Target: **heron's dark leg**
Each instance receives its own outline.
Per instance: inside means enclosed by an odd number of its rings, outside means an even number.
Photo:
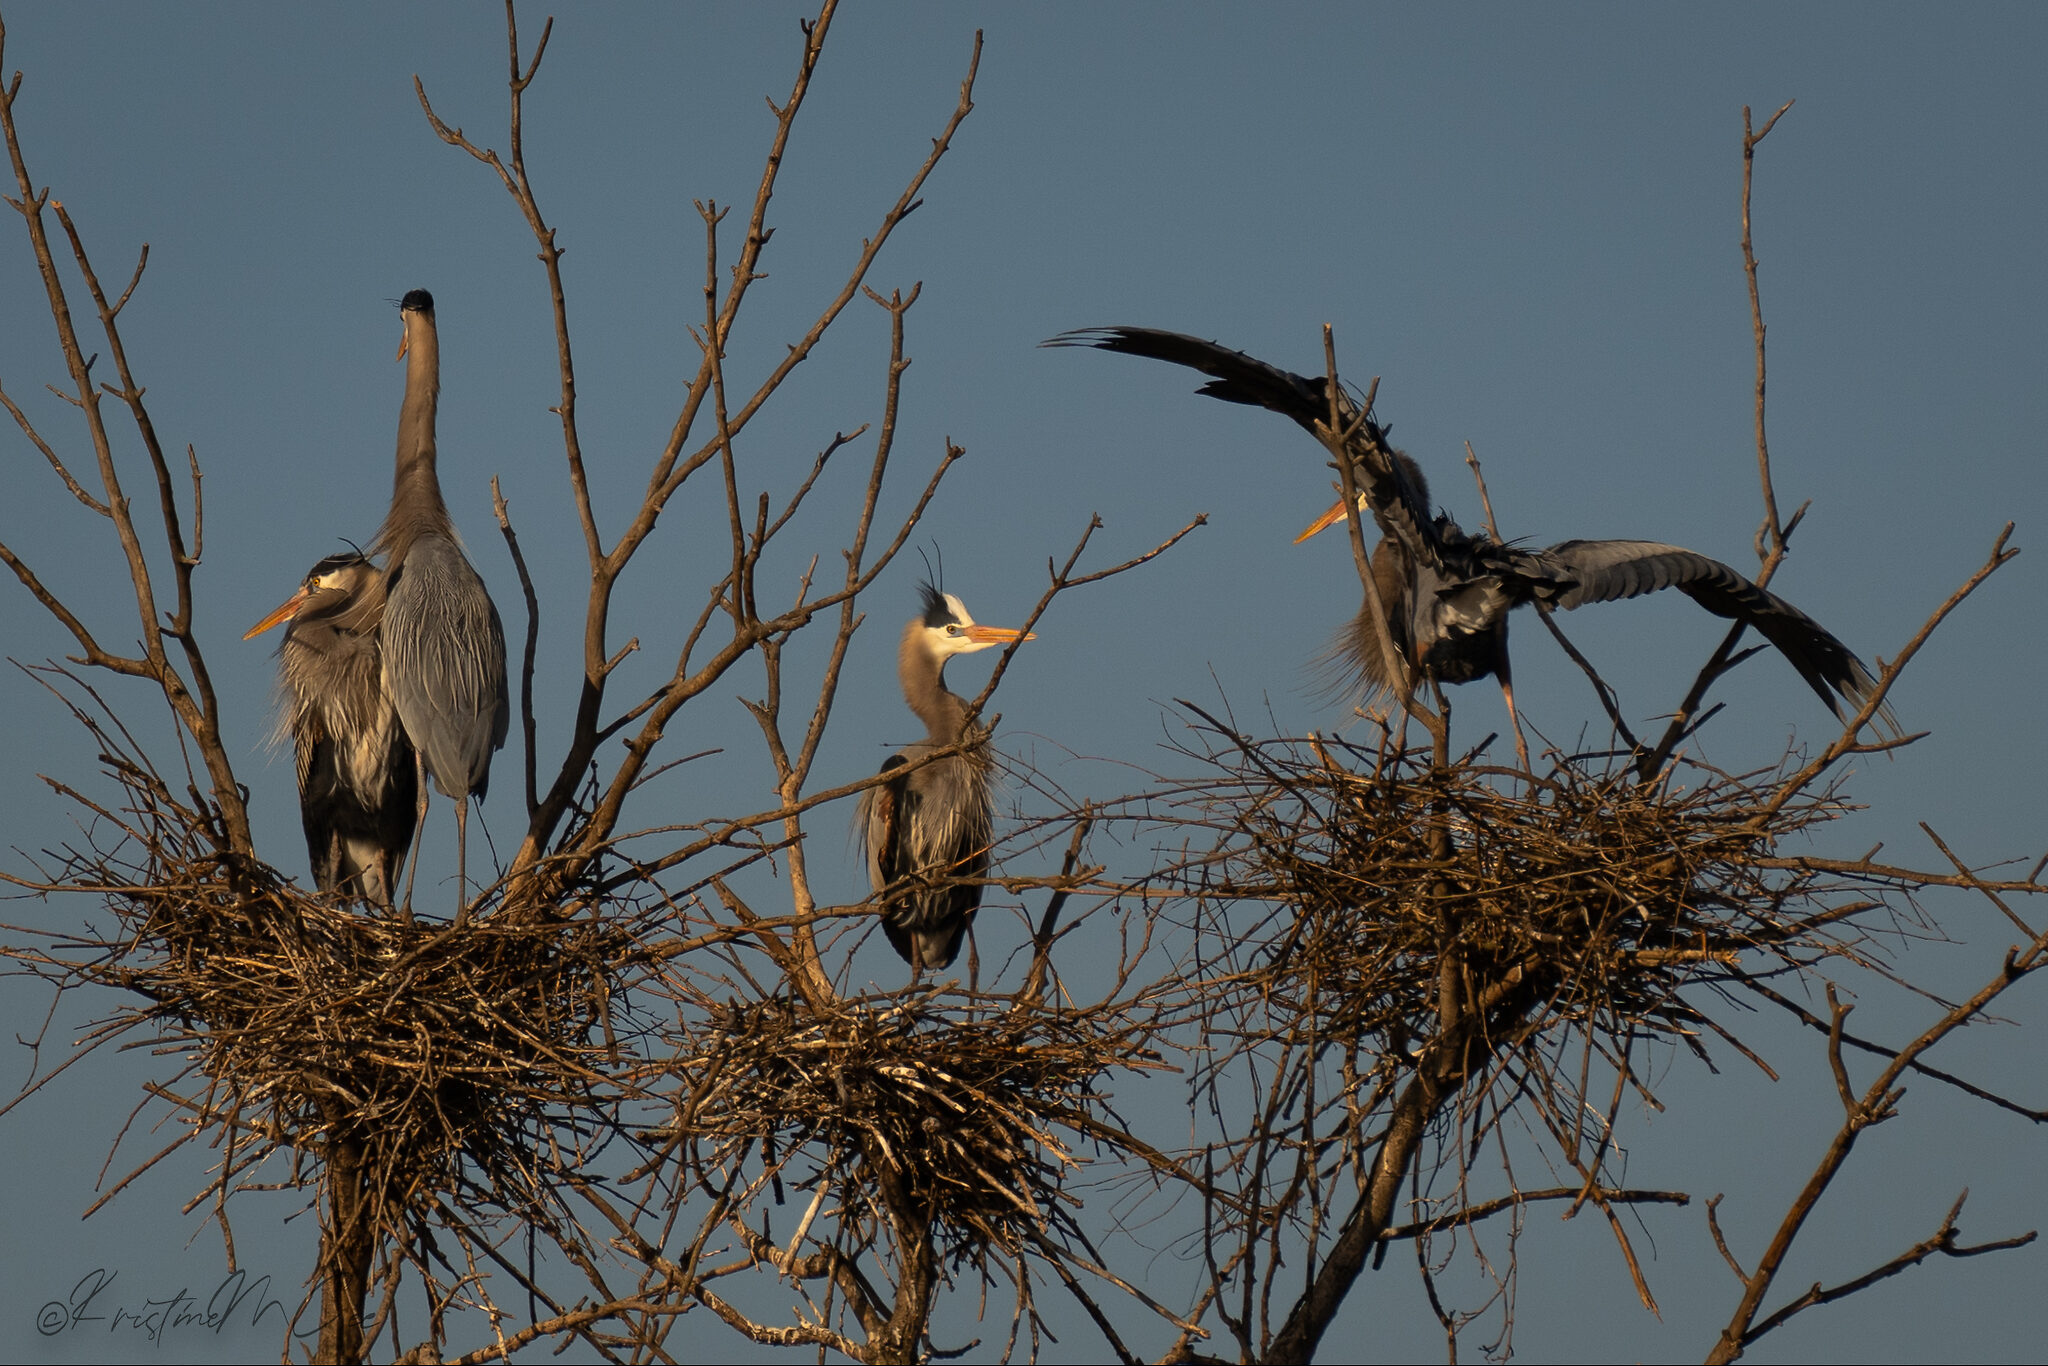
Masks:
[[[1513,732],[1515,745],[1522,770],[1533,776],[1528,752],[1523,734],[1521,730],[1512,692],[1510,674],[1504,657],[1496,670]]]
[[[465,924],[469,908],[466,878],[466,820],[469,798],[467,793],[457,799],[458,843],[458,908],[454,924],[455,929],[461,929]]]
[[[403,901],[399,909],[400,919],[409,927],[413,922],[411,899],[429,801],[428,776],[422,754],[416,751],[415,761],[418,784],[416,802],[416,821],[411,848],[411,859]]]

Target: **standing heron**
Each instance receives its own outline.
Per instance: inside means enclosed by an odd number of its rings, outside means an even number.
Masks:
[[[1876,683],[1855,654],[1805,613],[1719,561],[1681,547],[1638,540],[1569,540],[1535,551],[1464,532],[1447,514],[1431,512],[1427,482],[1412,459],[1386,445],[1384,430],[1340,388],[1334,405],[1345,458],[1352,467],[1359,509],[1370,513],[1384,534],[1371,559],[1375,593],[1383,604],[1392,654],[1382,647],[1370,600],[1333,648],[1334,656],[1352,666],[1370,691],[1391,689],[1404,698],[1419,678],[1463,684],[1492,674],[1500,683],[1526,769],[1527,761],[1514,708],[1507,643],[1508,612],[1529,602],[1564,609],[1676,587],[1711,613],[1753,627],[1780,651],[1839,720],[1864,705]],[[1119,327],[1065,333],[1047,344],[1093,347],[1181,364],[1213,377],[1197,392],[1229,402],[1265,407],[1288,417],[1322,441],[1328,439],[1332,410],[1326,379],[1298,376],[1207,340],[1155,329]],[[1347,514],[1341,500],[1297,539],[1304,540]]]
[[[509,722],[505,648],[500,618],[479,576],[465,557],[441,493],[436,468],[438,345],[433,299],[425,289],[413,289],[399,302],[404,331],[398,357],[407,361],[391,506],[371,548],[385,555],[386,599],[381,631],[382,680],[414,749],[419,770],[415,834],[423,830],[429,799],[427,776],[455,803],[458,826],[458,928],[467,917],[466,824],[469,801],[485,797],[493,753],[503,746]],[[407,883],[407,911],[416,862]]]
[[[921,584],[924,612],[906,625],[899,649],[899,675],[908,706],[927,726],[927,739],[902,747],[885,762],[879,772],[898,775],[862,793],[857,821],[873,889],[879,895],[903,878],[922,877],[928,883],[888,894],[880,916],[890,943],[915,972],[952,965],[982,897],[979,882],[946,882],[950,878],[979,879],[987,874],[993,821],[992,764],[986,752],[987,731],[970,723],[965,701],[945,687],[943,670],[951,657],[1034,637],[1019,630],[977,625],[958,597]],[[919,764],[926,755],[957,747],[959,751]]]
[[[279,729],[293,740],[302,820],[316,886],[393,907],[397,872],[413,839],[417,788],[416,757],[382,681],[377,634],[384,603],[384,574],[359,552],[329,556],[314,565],[296,594],[246,633],[245,640],[288,622],[278,653],[280,683],[286,702]]]

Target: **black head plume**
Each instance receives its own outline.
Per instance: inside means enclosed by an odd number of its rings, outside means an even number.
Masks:
[[[935,538],[932,544],[932,555],[927,555],[922,547],[917,547],[920,558],[926,566],[926,581],[935,587],[942,595],[944,591],[943,564],[942,551]],[[937,556],[937,565],[934,569],[933,556]]]
[[[307,575],[308,580],[313,580],[352,566],[369,564],[368,558],[358,552],[341,552],[325,557],[314,565]]]
[[[416,288],[408,291],[400,301],[398,305],[403,312],[422,312],[431,314],[434,309],[433,297],[428,290]]]
[[[918,547],[918,552],[927,569],[925,581],[919,585],[924,610],[923,617],[925,626],[936,628],[955,620],[950,606],[946,601],[943,578],[943,557],[935,540],[932,553],[939,559],[935,570],[932,556],[927,556],[922,547]]]
[[[953,612],[942,591],[929,581],[919,584],[923,610],[923,621],[926,626],[934,628],[942,627],[954,620]]]

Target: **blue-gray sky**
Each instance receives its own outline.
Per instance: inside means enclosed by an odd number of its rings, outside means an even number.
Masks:
[[[1783,504],[1814,503],[1776,587],[1866,656],[1892,655],[2013,519],[2031,547],[2043,506],[2045,18],[2033,7],[1720,9],[885,5],[841,14],[770,214],[776,233],[727,370],[756,374],[798,335],[945,122],[978,25],[988,37],[973,117],[869,280],[883,290],[920,281],[898,461],[928,465],[948,435],[969,450],[926,522],[953,588],[985,622],[1015,618],[1093,512],[1101,562],[1148,547],[1199,511],[1211,521],[1164,565],[1063,601],[1005,683],[1003,744],[1082,794],[1109,795],[1120,774],[1071,754],[1160,767],[1164,702],[1220,699],[1293,733],[1342,721],[1311,689],[1308,662],[1358,597],[1339,538],[1290,547],[1326,488],[1319,452],[1282,420],[1193,397],[1193,376],[1139,360],[1034,347],[1065,328],[1122,322],[1194,331],[1302,371],[1319,368],[1322,323],[1456,515],[1480,520],[1459,456],[1473,443],[1508,536],[1667,539],[1746,566],[1756,522],[1749,320],[1739,255],[1740,109],[1799,101],[1759,153],[1755,226],[1771,345],[1771,438]],[[501,605],[518,590],[489,518],[487,478],[500,475],[545,596],[541,744],[559,744],[575,674],[582,557],[562,473],[547,295],[528,232],[490,173],[432,137],[410,90],[417,72],[449,122],[504,148],[503,27],[493,7],[170,8],[9,6],[5,69],[26,72],[17,114],[34,178],[64,201],[111,280],[150,242],[150,271],[123,321],[159,430],[204,462],[209,504],[200,620],[265,848],[302,873],[289,761],[267,756],[269,646],[237,640],[321,554],[373,532],[388,498],[399,293],[433,289],[443,333],[442,472],[452,510]],[[692,199],[746,204],[799,48],[793,6],[568,9],[528,104],[528,167],[565,246],[587,463],[609,531],[632,505],[695,365],[702,236]],[[1816,846],[1934,865],[1923,819],[1973,862],[2041,854],[2040,559],[2031,549],[1969,603],[1893,695],[1920,746],[1858,767],[1848,791],[1868,807]],[[0,1341],[9,1356],[88,1360],[101,1340],[37,1338],[32,1313],[95,1265],[117,1266],[136,1300],[218,1277],[219,1238],[179,1212],[200,1164],[167,1163],[84,1224],[109,1139],[159,1060],[103,1060],[0,1122],[12,1201],[0,1255]],[[1920,1082],[1830,1195],[1783,1285],[1846,1278],[1924,1235],[1966,1184],[1972,1239],[2048,1224],[2039,1134]],[[1719,1077],[1676,1057],[1660,1080],[1665,1112],[1631,1116],[1628,1181],[1731,1194],[1722,1216],[1747,1260],[1835,1125],[1816,1043],[1759,1020],[1776,1084],[1729,1057]],[[1700,1356],[1736,1296],[1695,1207],[1645,1216],[1661,1321],[1638,1308],[1605,1230],[1534,1214],[1523,1250],[1516,1347],[1532,1359]],[[1922,1268],[1768,1340],[1763,1357],[2036,1357],[2042,1251]],[[833,433],[878,418],[887,319],[857,304],[748,439],[757,482],[778,490]],[[0,433],[0,534],[120,642],[125,611],[105,536],[11,427]],[[1566,622],[1641,717],[1671,705],[1721,627],[1675,597],[1597,608]],[[69,815],[31,775],[84,773],[92,750],[35,683],[3,676],[5,844],[32,851],[67,839]],[[871,604],[823,768],[853,777],[915,732],[892,679],[895,626],[914,604],[905,566]],[[767,804],[738,682],[688,710],[671,743],[731,753],[649,789],[641,825]],[[722,560],[722,511],[708,500],[676,509],[621,596],[615,635],[669,640]],[[81,436],[42,384],[64,380],[23,230],[0,221],[0,382],[73,452]],[[1706,756],[1729,767],[1771,761],[1795,731],[1819,742],[1829,719],[1781,660],[1758,657],[1729,686]],[[1330,1360],[1436,1352],[1436,1331],[1395,1257],[1326,1346]],[[1903,970],[1954,992],[1988,974],[2012,931],[1985,905],[1960,896],[1927,901],[1951,941],[1899,947]],[[1582,680],[1531,623],[1517,632],[1517,694],[1535,724],[1567,744],[1598,716]],[[1959,1069],[2041,1103],[2035,986],[1954,1052]],[[298,1296],[313,1220],[251,1199],[236,1225],[242,1256]],[[63,654],[61,631],[13,584],[0,585],[0,643],[22,662]],[[839,515],[821,510],[776,570],[792,585],[804,552],[837,553]],[[503,848],[516,829],[512,750],[484,815]],[[1455,699],[1471,739],[1502,723],[1498,694],[1478,686]],[[1857,1023],[1898,1033],[1930,1011],[1875,997]],[[13,979],[0,999],[18,1035],[48,1003]],[[195,1352],[274,1356],[268,1327]],[[850,853],[820,874],[850,899],[861,883]],[[626,692],[665,669],[655,647],[621,673]],[[131,1134],[117,1175],[169,1139]],[[51,1037],[68,1040],[101,1004],[78,1002]],[[157,712],[138,690],[111,689],[145,724]],[[738,1340],[692,1318],[707,1354]],[[10,903],[7,921],[82,912]],[[1140,1274],[1188,1274],[1132,1249]],[[1078,1325],[1060,1351],[1095,1352]]]

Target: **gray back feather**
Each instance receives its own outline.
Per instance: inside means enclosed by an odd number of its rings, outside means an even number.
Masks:
[[[492,753],[503,745],[510,724],[505,649],[501,620],[478,576],[452,538],[428,533],[417,538],[389,581],[382,633],[383,678],[400,717],[440,791],[453,798],[486,795]]]

